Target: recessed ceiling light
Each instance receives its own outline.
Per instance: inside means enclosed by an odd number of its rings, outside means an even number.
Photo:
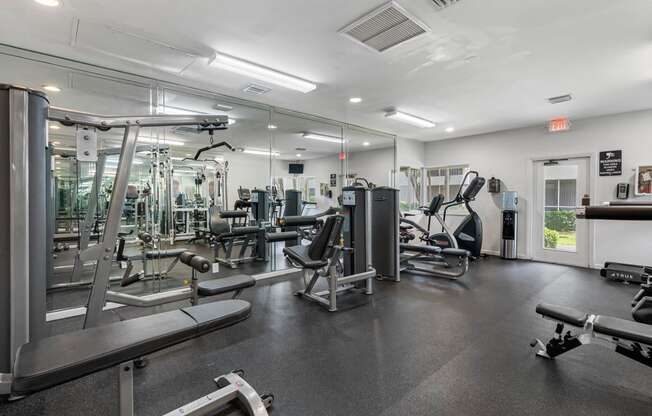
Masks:
[[[320,134],[305,132],[302,134],[304,138],[309,139],[323,141],[325,142],[341,144],[343,141],[342,139],[337,137]]]
[[[273,130],[277,129],[277,126],[273,124],[269,124],[268,127],[269,130]]]
[[[386,113],[386,117],[412,125],[417,127],[426,128],[431,128],[437,125],[433,122],[425,119],[409,114],[398,111],[393,111]]]
[[[302,154],[298,153],[297,152],[296,157],[301,158],[302,156]]]
[[[187,152],[186,157],[192,157],[193,155],[189,153],[188,154]]]
[[[60,129],[60,126],[56,125],[57,124],[53,124],[48,127],[52,130],[56,130]]]
[[[56,7],[61,5],[61,1],[59,0],[33,0],[37,3],[45,6],[52,7]]]
[[[61,90],[60,88],[55,85],[43,85],[42,88],[47,91],[52,92],[60,92]]]
[[[366,141],[364,143],[363,141],[363,146],[370,146],[370,142]]]
[[[317,85],[313,83],[294,76],[290,75],[228,55],[216,51],[214,57],[209,63],[209,65],[256,79],[257,80],[264,81],[287,88],[307,93],[316,89]]]
[[[354,98],[350,98],[349,101],[351,103],[358,103],[362,102],[362,98],[358,97],[352,97]]]
[[[453,127],[448,127],[444,130],[448,133],[453,133],[455,130],[455,128]]]

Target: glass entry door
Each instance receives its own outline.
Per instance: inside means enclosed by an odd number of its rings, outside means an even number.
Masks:
[[[588,251],[588,228],[585,221],[576,222],[575,213],[575,208],[581,205],[581,198],[589,192],[588,164],[589,158],[576,158],[572,159],[549,161],[536,161],[534,168],[535,176],[533,250],[535,260],[586,267],[589,265]]]

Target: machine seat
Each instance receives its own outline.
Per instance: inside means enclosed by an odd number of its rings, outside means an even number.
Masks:
[[[199,282],[197,287],[199,296],[214,296],[230,292],[241,290],[255,286],[256,280],[249,275],[241,274],[222,278],[208,280]]]
[[[556,305],[545,303],[539,303],[536,308],[536,312],[544,316],[552,319],[558,321],[578,327],[583,327],[588,318],[588,314],[572,308]]]
[[[256,226],[244,226],[240,227],[232,227],[230,232],[220,234],[216,236],[218,241],[222,239],[242,236],[256,234],[260,231],[260,228]]]
[[[298,239],[299,235],[296,231],[287,231],[285,232],[266,233],[265,238],[267,242],[271,242],[290,241]]]
[[[317,259],[315,260],[311,258],[309,254],[310,246],[293,246],[289,247],[283,247],[283,253],[291,259],[300,265],[304,268],[309,269],[318,269],[327,265],[328,261],[327,260]]]
[[[451,256],[462,257],[469,257],[472,255],[471,254],[468,250],[451,248],[446,248],[442,249],[442,254]]]
[[[16,353],[12,390],[15,395],[24,395],[45,389],[128,361],[133,360],[202,335],[237,323],[249,317],[251,309],[250,303],[240,300],[229,300],[205,304],[109,324],[47,338],[22,345]]]
[[[220,217],[225,218],[223,219],[243,218],[247,218],[249,214],[248,213],[247,211],[241,210],[224,210],[219,212]]]
[[[416,252],[424,254],[432,254],[434,255],[441,254],[442,250],[440,247],[427,245],[408,244],[402,243],[400,246],[401,251],[409,251]]]
[[[599,333],[605,335],[617,338],[636,342],[648,345],[652,345],[652,328],[648,325],[609,316],[598,316],[594,321],[593,328],[595,333]]]

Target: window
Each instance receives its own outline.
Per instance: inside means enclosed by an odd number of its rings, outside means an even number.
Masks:
[[[399,173],[398,182],[400,205],[400,210],[403,212],[416,211],[420,205],[420,201],[422,180],[422,171],[419,169],[408,167],[401,167]]]
[[[426,175],[425,179],[426,189],[426,200],[423,205],[428,205],[432,199],[439,194],[443,194],[447,202],[455,197],[461,185],[465,175],[469,170],[468,165],[459,165],[455,166],[426,168]],[[448,212],[454,214],[464,214],[466,209],[462,206],[450,208]]]
[[[576,179],[547,179],[545,183],[545,211],[575,210],[577,197],[576,194]]]

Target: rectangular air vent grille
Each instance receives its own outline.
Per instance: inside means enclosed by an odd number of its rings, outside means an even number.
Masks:
[[[366,15],[340,30],[340,32],[358,42],[379,52],[383,52],[389,49],[428,32],[429,28],[424,24],[412,16],[395,2],[393,1],[386,4]]]
[[[257,95],[265,94],[272,90],[271,89],[266,87],[254,84],[249,85],[243,89],[243,93],[244,92]]]
[[[571,101],[572,100],[572,96],[569,94],[565,94],[567,95],[564,95],[548,98],[549,103],[552,104],[556,104],[564,102]]]
[[[432,0],[436,8],[440,9],[440,10],[448,7],[454,4],[459,2],[461,0]]]

